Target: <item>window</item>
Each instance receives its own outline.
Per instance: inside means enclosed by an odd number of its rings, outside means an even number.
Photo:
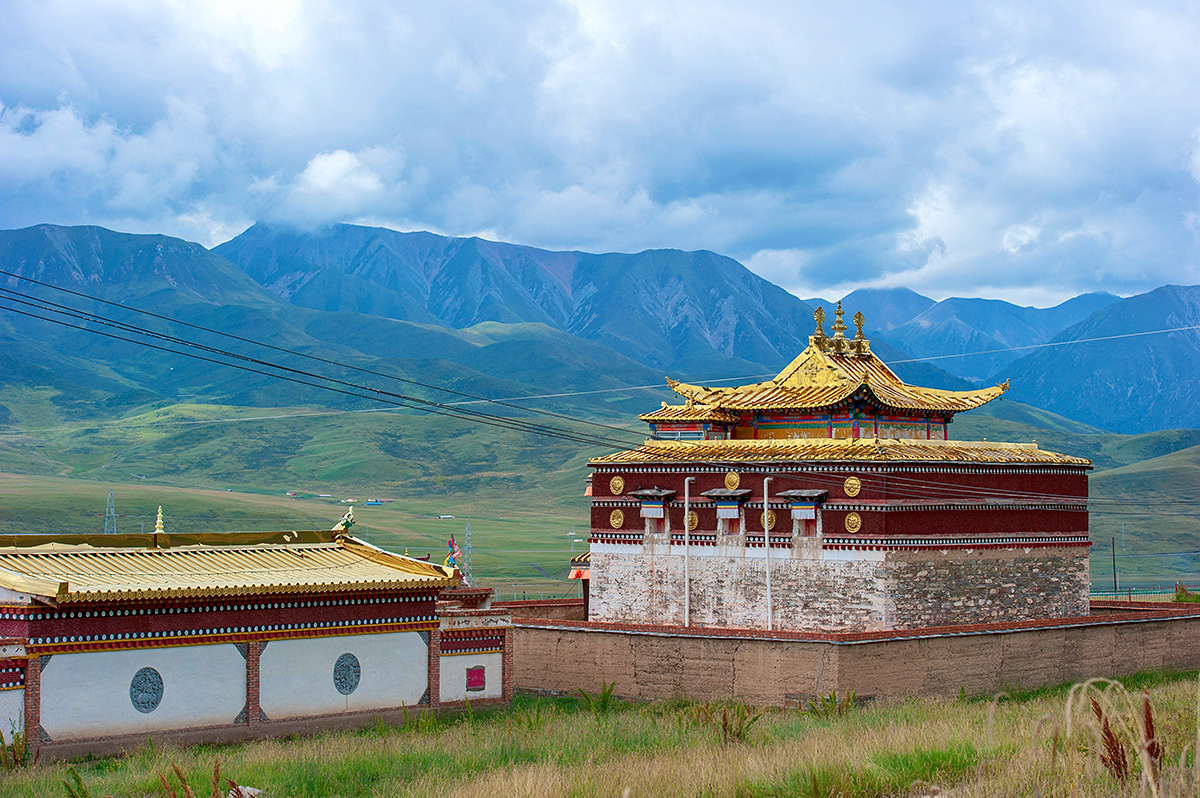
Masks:
[[[476,666],[466,669],[466,690],[469,692],[475,692],[484,691],[486,682],[485,675],[485,666]]]

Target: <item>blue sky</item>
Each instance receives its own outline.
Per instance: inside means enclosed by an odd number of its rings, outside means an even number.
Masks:
[[[214,246],[259,219],[309,226],[345,221],[491,238],[555,249],[632,252],[648,248],[710,249],[727,254],[800,296],[837,296],[862,286],[907,286],[930,296],[986,296],[1045,306],[1090,289],[1133,294],[1167,283],[1200,284],[1200,5],[1181,3],[664,3],[626,2],[470,3],[40,2],[0,4],[0,227],[93,223],[129,232],[163,232]]]

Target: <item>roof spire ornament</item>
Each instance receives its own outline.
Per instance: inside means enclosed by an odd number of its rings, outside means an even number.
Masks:
[[[864,356],[870,354],[870,345],[864,334],[865,317],[860,311],[855,313],[853,319],[856,329],[856,333],[854,338],[850,344],[850,348],[853,353],[860,356]]]
[[[818,340],[823,340],[827,337],[823,327],[826,316],[824,309],[819,305],[814,312],[814,316],[816,323],[816,329],[813,337]]]
[[[160,534],[164,533],[163,514],[162,506],[158,506],[157,515],[155,525],[155,533]]]
[[[844,354],[848,351],[847,340],[844,334],[847,328],[843,321],[844,312],[840,301],[838,301],[835,313],[835,321],[831,328],[834,333],[832,339],[833,347],[833,351],[838,354]]]

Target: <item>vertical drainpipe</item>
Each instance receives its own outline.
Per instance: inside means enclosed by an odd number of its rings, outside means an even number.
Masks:
[[[764,536],[766,559],[766,596],[767,630],[772,630],[773,626],[772,595],[771,590],[770,547],[770,531],[768,519],[768,506],[769,502],[768,485],[772,481],[772,477],[765,477],[763,483],[763,506],[762,521],[764,528]]]
[[[684,627],[690,626],[690,573],[689,566],[690,544],[690,484],[696,477],[687,477],[684,481],[684,541],[685,545],[684,558],[684,578],[685,586],[684,619]]]

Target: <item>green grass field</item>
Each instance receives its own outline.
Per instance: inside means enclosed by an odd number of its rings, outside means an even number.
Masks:
[[[586,702],[579,698],[539,699],[520,695],[511,707],[435,717],[413,715],[404,725],[377,724],[359,732],[324,732],[311,737],[180,748],[151,739],[122,757],[44,764],[0,774],[0,798],[47,798],[66,795],[62,782],[78,779],[89,796],[166,797],[159,775],[180,795],[184,794],[174,767],[184,774],[196,796],[210,796],[214,766],[219,762],[221,776],[286,798],[373,798],[415,796],[701,796],[739,798],[830,797],[851,798],[939,795],[1002,797],[1195,796],[1200,777],[1196,770],[1197,688],[1195,674],[1148,673],[1117,683],[1064,686],[994,698],[912,699],[850,707],[844,714],[795,708],[757,712],[737,704],[700,705],[683,700],[637,704]],[[1143,689],[1148,690],[1158,758],[1145,753]],[[1094,698],[1104,714],[1099,721],[1090,704]],[[1112,742],[1102,742],[1106,725]]]
[[[610,450],[411,412],[340,412],[304,407],[254,408],[198,404],[152,405],[129,411],[124,417],[79,421],[60,410],[53,389],[6,388],[0,399],[14,414],[9,427],[0,429],[0,471],[13,475],[0,480],[0,531],[100,531],[106,491],[113,488],[124,528],[137,530],[162,503],[172,529],[191,531],[331,526],[345,510],[336,500],[357,499],[358,533],[387,548],[440,556],[451,532],[461,544],[465,524],[471,522],[475,578],[508,594],[561,595],[578,587],[565,579],[573,526],[578,535],[577,552],[585,546],[588,506],[583,494],[587,458]],[[1092,578],[1097,589],[1112,590],[1114,539],[1121,588],[1169,585],[1178,579],[1200,583],[1200,555],[1173,553],[1200,551],[1200,431],[1178,430],[1137,435],[1111,435],[1018,403],[1008,402],[993,415],[961,414],[951,430],[958,439],[1037,440],[1040,447],[1093,459]],[[628,432],[608,431],[636,443],[645,436],[640,423],[597,401],[576,416],[624,427]],[[370,508],[362,503],[371,497],[395,500]]]

